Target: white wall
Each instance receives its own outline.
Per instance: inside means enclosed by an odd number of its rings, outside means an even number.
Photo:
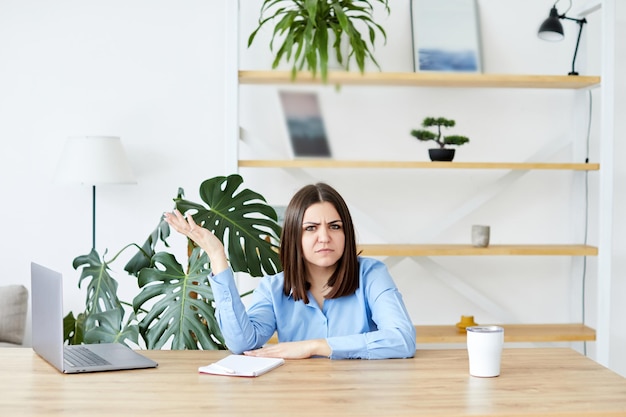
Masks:
[[[0,153],[3,237],[0,241],[0,257],[3,267],[1,282],[29,283],[29,262],[37,261],[63,272],[65,276],[66,308],[75,312],[83,311],[85,293],[77,288],[78,275],[71,265],[76,256],[89,253],[91,246],[91,187],[54,184],[53,177],[63,144],[68,136],[105,134],[120,136],[138,180],[138,185],[101,186],[97,191],[97,248],[101,253],[108,248],[109,258],[129,242],[142,243],[157,224],[163,211],[171,209],[178,187],[183,187],[190,198],[196,199],[198,186],[203,179],[224,174],[223,77],[224,48],[222,39],[225,28],[223,2],[199,0],[84,1],[80,0],[1,0],[0,6],[0,134],[5,150]],[[123,257],[114,264],[119,280],[125,279]],[[132,293],[123,297],[131,301]]]
[[[225,174],[224,65],[225,1],[187,0],[84,1],[0,0],[0,136],[7,150],[0,155],[0,192],[3,196],[4,239],[0,243],[4,272],[0,282],[29,284],[29,263],[32,259],[62,271],[66,277],[66,307],[77,312],[83,307],[84,293],[75,286],[79,275],[70,267],[74,257],[89,252],[91,241],[91,196],[89,187],[56,185],[52,180],[57,160],[67,135],[108,134],[121,136],[139,182],[131,186],[103,186],[98,189],[97,248],[102,252],[107,247],[111,256],[129,242],[142,243],[181,186],[193,200],[202,179]],[[557,243],[581,239],[581,196],[575,185],[581,181],[580,173],[531,173],[478,210],[445,227],[432,227],[445,222],[445,215],[498,178],[503,173],[393,172],[386,173],[310,171],[300,178],[284,172],[256,174],[242,170],[248,186],[263,193],[272,204],[285,204],[292,190],[310,180],[325,180],[336,186],[350,202],[362,242],[413,241],[466,242],[471,224],[486,223],[493,227],[493,243]],[[333,151],[338,158],[426,159],[426,146],[407,136],[430,113],[457,119],[457,133],[469,135],[473,141],[457,150],[458,160],[523,161],[555,141],[576,139],[548,158],[562,161],[580,155],[583,135],[571,125],[580,126],[585,113],[585,93],[529,90],[504,91],[344,88],[338,93],[330,87],[319,92]],[[512,320],[521,322],[570,321],[580,320],[580,260],[523,258],[485,259],[456,258],[434,259],[463,283],[498,302],[507,318],[452,290],[424,267],[405,260],[392,268],[416,323],[455,323],[461,314],[473,313],[482,322]],[[569,70],[575,27],[566,25],[567,42],[553,45],[536,39],[536,29],[554,2],[542,1],[532,5],[511,0],[480,0],[484,71],[495,73],[565,74]],[[244,157],[288,156],[289,150],[274,87],[243,87],[241,121],[247,139],[241,150]],[[376,49],[382,68],[391,71],[410,70],[408,1],[392,0],[393,13],[385,22],[389,35],[388,46]],[[614,323],[611,367],[626,376],[626,331]],[[249,50],[241,46],[241,68],[265,68],[268,62],[262,38]],[[259,0],[243,1],[241,44],[254,26]],[[614,275],[626,274],[621,255],[626,246],[619,232],[624,226],[616,215]],[[614,318],[625,316],[617,294],[625,294],[623,279],[614,287]],[[625,173],[617,171],[615,213],[626,204],[626,196],[619,192]],[[599,47],[590,18],[588,56]],[[624,84],[620,81],[616,114],[624,107]],[[593,324],[595,299],[589,296],[589,321]],[[593,294],[594,262],[591,258],[589,292]],[[626,10],[618,8],[618,31],[626,16]],[[171,240],[181,254],[185,240],[175,238]],[[626,64],[623,51],[618,51],[617,69]],[[592,143],[591,161],[598,159],[597,140]],[[119,260],[114,271],[120,279],[124,260]],[[585,61],[581,56],[578,70],[585,75]],[[624,131],[624,122],[617,118],[617,133]],[[590,174],[590,184],[597,189],[597,175]],[[592,221],[591,244],[595,238]]]
[[[623,322],[626,315],[626,304],[624,300],[626,296],[626,233],[626,218],[622,215],[626,210],[626,165],[620,162],[620,155],[626,155],[626,144],[623,139],[626,135],[626,122],[623,117],[626,112],[626,80],[623,76],[626,71],[626,49],[622,43],[618,41],[615,47],[615,72],[616,76],[615,101],[615,141],[614,145],[615,165],[614,176],[613,235],[612,272],[613,280],[611,306],[611,357],[609,367],[619,373],[626,376],[626,327]],[[616,1],[616,39],[623,39],[626,34],[626,4],[621,1]]]

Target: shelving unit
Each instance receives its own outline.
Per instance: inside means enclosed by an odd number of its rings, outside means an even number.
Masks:
[[[600,77],[592,76],[526,75],[490,74],[442,73],[386,73],[376,72],[361,74],[357,72],[344,72],[330,71],[328,75],[328,84],[372,86],[438,87],[459,88],[509,88],[576,89],[593,87],[600,85]],[[269,85],[280,84],[321,84],[319,78],[314,78],[309,72],[301,72],[292,80],[290,71],[239,71],[239,84]]]
[[[448,73],[381,73],[329,72],[328,85],[357,86],[408,87],[526,89],[552,89],[583,90],[601,87],[601,76],[478,74]],[[236,168],[262,169],[430,169],[475,170],[545,170],[600,171],[601,163],[541,162],[436,162],[313,159],[283,160],[271,160],[239,159],[237,145],[227,152],[227,156],[234,157]],[[550,244],[534,245],[491,245],[486,248],[475,248],[470,245],[420,244],[364,244],[359,246],[365,256],[407,257],[459,256],[597,256],[601,253],[597,247],[585,245]],[[538,342],[593,341],[597,339],[595,330],[580,323],[560,324],[504,324],[507,342]],[[239,85],[301,85],[324,86],[319,79],[313,78],[310,73],[300,73],[292,80],[290,71],[250,71],[237,69],[236,92]],[[466,335],[453,326],[416,326],[418,343],[463,343]],[[607,228],[601,224],[601,240],[607,242]],[[607,349],[606,330],[603,329],[602,350]],[[599,269],[607,269],[606,260],[600,263]],[[606,312],[601,310],[599,320],[605,319]],[[605,149],[601,162],[608,160]],[[606,352],[601,352],[601,363]]]
[[[595,163],[517,163],[495,162],[439,162],[417,161],[374,161],[352,160],[314,159],[299,159],[297,160],[239,160],[237,165],[241,168],[336,168],[359,169],[385,168],[392,169],[488,169],[511,170],[562,170],[585,171],[599,171],[599,164]]]
[[[390,86],[463,88],[538,88],[575,89],[596,88],[600,82],[600,77],[591,76],[585,77],[555,76],[463,74],[449,73],[440,74],[420,73],[367,73],[362,75],[358,73],[332,72],[328,76],[329,84],[372,86]],[[280,160],[243,160],[237,159],[238,168],[273,169],[440,169],[467,170],[547,170],[598,171],[600,167],[599,163],[543,162],[440,162],[418,161],[381,161],[314,159]],[[491,245],[486,248],[477,248],[470,245],[446,244],[364,244],[358,246],[363,256],[398,257],[470,256],[598,256],[598,248],[585,245],[548,244],[536,245]],[[595,341],[595,331],[581,323],[565,324],[523,325],[504,325],[508,342],[538,342]],[[463,343],[465,335],[454,326],[416,326],[418,343]],[[264,85],[271,84],[291,84],[290,72],[272,71],[239,71],[239,83],[244,84]],[[294,83],[321,84],[319,79],[313,79],[310,74],[300,73]]]
[[[596,341],[596,335],[594,330],[581,324],[506,324],[500,326],[504,327],[505,342],[531,342],[535,343],[548,342],[591,341]],[[416,339],[418,343],[464,343],[466,339],[466,333],[453,326],[415,326],[417,335]]]
[[[459,244],[368,244],[358,246],[364,256],[412,257],[413,256],[597,256],[599,250],[595,247],[586,245],[562,245],[557,244],[551,245],[490,245],[487,247],[475,247],[471,245]]]
[[[596,340],[595,330],[581,324],[567,324],[529,324],[499,325],[504,328],[505,342],[509,343],[525,343],[529,342],[536,343],[563,342],[576,341],[583,342]],[[454,325],[415,325],[417,343],[423,344],[436,343],[441,344],[452,343],[461,344],[466,342],[466,335],[465,331],[459,329]],[[277,336],[274,334],[268,343],[278,343]]]

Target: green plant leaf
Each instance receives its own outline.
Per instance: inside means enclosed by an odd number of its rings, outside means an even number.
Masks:
[[[113,342],[125,343],[129,340],[137,344],[138,340],[138,330],[130,326],[121,326],[124,313],[124,309],[117,295],[118,282],[110,276],[107,263],[101,260],[97,252],[93,249],[90,254],[77,257],[73,262],[74,269],[83,268],[79,280],[79,287],[84,284],[84,280],[88,280],[85,312],[80,314],[75,320],[72,312],[64,318],[64,339],[71,344]]]
[[[70,311],[63,319],[63,335],[64,341],[71,345],[75,345],[82,344],[84,340],[84,328],[85,314],[81,313],[75,318],[73,312]]]
[[[278,243],[280,238],[281,228],[278,224],[275,210],[269,206],[261,195],[248,189],[238,190],[243,181],[240,175],[234,174],[227,177],[217,177],[206,180],[200,185],[200,197],[209,207],[181,199],[176,201],[177,209],[183,213],[194,211],[193,217],[195,222],[213,232],[224,244],[232,269],[237,272],[245,272],[256,277],[268,274],[275,274],[282,270],[278,253]]]
[[[209,271],[206,267],[209,258],[199,248],[195,248],[191,254],[188,273],[184,272],[182,266],[178,263],[173,255],[165,252],[158,252],[153,258],[154,267],[141,270],[137,281],[142,291],[133,299],[133,305],[136,312],[144,306],[149,311],[139,323],[139,329],[149,349],[159,349],[171,342],[171,349],[226,349],[214,316],[213,295],[208,278]],[[147,302],[152,304],[148,309]]]
[[[462,145],[469,142],[469,138],[465,137],[466,136],[455,135],[452,135],[444,137],[444,143],[447,145]]]
[[[73,266],[76,270],[82,266],[82,270],[78,286],[80,287],[84,280],[89,279],[87,287],[86,304],[85,312],[87,316],[91,314],[121,308],[121,303],[117,295],[117,291],[118,285],[117,281],[110,276],[107,263],[101,260],[95,249],[91,249],[93,250],[87,255],[80,256],[74,259]]]
[[[140,249],[127,263],[123,269],[130,274],[136,276],[139,272],[142,269],[150,266],[152,256],[156,253],[156,246],[160,240],[167,248],[169,246],[166,240],[170,234],[169,224],[160,215],[160,221],[155,229],[148,237]],[[179,190],[179,196],[183,191]]]
[[[430,131],[426,130],[411,130],[411,135],[418,139],[418,140],[423,141],[435,140],[438,136],[436,134]]]
[[[338,42],[333,44],[339,65],[349,70],[350,59],[354,58],[360,73],[364,72],[366,60],[370,60],[379,67],[372,53],[375,44],[377,32],[381,34],[386,43],[386,33],[381,25],[373,21],[374,3],[379,3],[384,6],[385,13],[390,14],[388,0],[265,0],[261,7],[258,27],[248,36],[248,48],[252,45],[260,29],[271,22],[275,22],[269,49],[274,51],[274,41],[282,37],[282,42],[276,51],[271,68],[275,68],[284,60],[292,65],[292,78],[296,77],[297,71],[307,69],[315,76],[319,72],[323,81],[327,82],[328,68],[328,31],[332,30],[338,40],[344,35],[348,38],[349,49],[346,55],[342,53]],[[363,39],[357,25],[368,34],[367,41]]]
[[[455,125],[455,121],[451,119],[447,119],[442,117],[434,118],[436,117],[426,117],[423,121],[422,126],[425,127],[431,127],[435,126],[440,127],[454,127]]]
[[[122,328],[121,323],[123,322],[124,310],[120,305],[120,308],[103,312],[91,314],[86,318],[86,326],[89,330],[85,333],[84,338],[85,343],[121,343],[131,346],[126,342],[130,341],[137,345],[138,341],[139,332],[137,324],[128,324]],[[128,321],[133,323],[135,316],[133,313]]]
[[[169,247],[167,239],[170,235],[170,227],[161,214],[158,225],[151,233],[135,255],[127,263],[123,269],[136,277],[141,269],[151,266],[151,260],[156,252],[156,247],[159,242],[163,243],[165,247]],[[180,199],[184,197],[184,190],[179,187],[176,199]]]

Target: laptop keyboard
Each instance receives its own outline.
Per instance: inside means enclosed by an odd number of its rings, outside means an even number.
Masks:
[[[77,345],[73,346],[66,346],[64,350],[64,361],[71,366],[90,366],[109,365],[110,363],[89,349],[83,346]]]

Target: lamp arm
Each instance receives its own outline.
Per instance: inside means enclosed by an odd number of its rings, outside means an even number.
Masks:
[[[580,19],[578,19],[566,16],[565,14],[561,15],[558,15],[559,19],[569,20],[577,22],[578,24],[582,26],[582,24],[587,23],[586,18]]]
[[[570,73],[567,75],[578,75],[578,72],[575,71],[575,63],[579,46],[582,32],[583,28],[583,25],[587,22],[585,18],[581,19],[570,18],[563,15],[559,18],[575,21],[577,22],[579,26],[579,30],[575,48],[572,63],[572,69]]]

